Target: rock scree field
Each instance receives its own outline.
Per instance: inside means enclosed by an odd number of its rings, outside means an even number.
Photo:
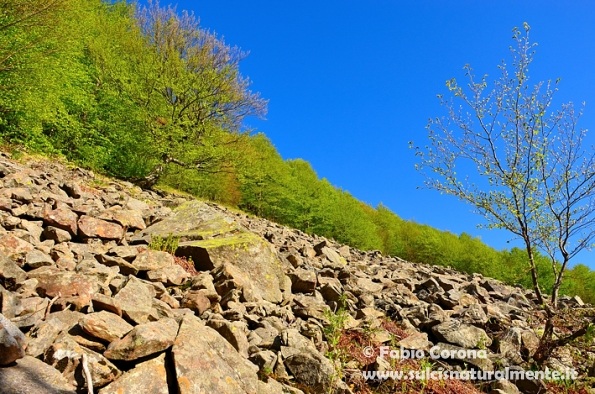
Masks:
[[[105,178],[83,169],[42,158],[13,159],[4,152],[0,157],[0,393],[211,393],[216,394],[339,393],[590,393],[595,372],[593,338],[588,336],[556,350],[546,367],[552,371],[573,372],[563,380],[520,378],[466,380],[464,374],[503,371],[530,372],[544,317],[533,292],[478,275],[463,274],[448,268],[410,262],[373,252],[364,252],[233,210],[184,196],[145,190],[126,182]],[[594,309],[576,297],[561,300],[568,316],[591,316]],[[462,379],[432,379],[429,373],[459,373]]]

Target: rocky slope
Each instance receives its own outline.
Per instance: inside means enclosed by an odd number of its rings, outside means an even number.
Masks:
[[[393,360],[378,356],[382,345],[419,351],[475,349],[485,351],[487,358],[454,357],[437,361],[443,369],[497,370],[507,366],[522,368],[539,342],[532,323],[540,320],[531,292],[476,275],[465,275],[445,268],[414,264],[374,252],[363,252],[214,205],[178,196],[162,196],[127,183],[97,177],[91,172],[43,160],[16,162],[4,154],[0,158],[0,384],[2,393],[63,393],[88,392],[89,384],[98,393],[347,393],[367,390],[380,382],[362,382],[361,370],[394,370]],[[546,392],[542,381],[486,382],[476,387],[491,393]],[[342,353],[337,338],[344,332],[366,334],[373,349],[356,349],[364,356],[350,360]],[[579,368],[579,374],[588,375],[587,364],[577,365],[570,348],[562,349],[551,362],[552,369]],[[587,308],[577,299],[565,300],[572,308]]]

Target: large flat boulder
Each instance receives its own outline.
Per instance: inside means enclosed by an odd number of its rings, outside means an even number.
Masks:
[[[0,382],[1,392],[7,394],[28,394],[32,393],[45,394],[76,394],[75,387],[69,383],[65,377],[58,370],[38,359],[30,356],[27,356],[17,361],[15,366],[8,368],[0,368]]]
[[[257,375],[257,367],[237,352],[235,348],[215,330],[206,326],[196,317],[192,315],[186,315],[183,319],[174,345],[172,349],[178,386],[180,394],[216,393],[223,394],[254,394],[262,392],[259,388],[260,384]]]
[[[276,252],[266,240],[244,228],[231,217],[225,215],[214,208],[200,201],[192,201],[182,205],[175,210],[173,215],[147,228],[143,233],[152,239],[156,237],[166,238],[171,237],[179,241],[176,255],[192,258],[197,270],[202,271],[212,270],[231,263],[235,268],[234,272],[239,273],[248,288],[243,290],[257,298],[276,303],[281,302],[283,293],[291,283],[285,276],[282,264],[278,258]]]
[[[98,394],[112,394],[135,393],[160,394],[169,394],[167,379],[167,375],[165,367],[165,353],[151,360],[139,364],[133,369],[125,373],[118,379],[100,390]]]

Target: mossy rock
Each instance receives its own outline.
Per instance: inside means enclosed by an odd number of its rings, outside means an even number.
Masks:
[[[241,226],[229,217],[225,216],[215,209],[205,203],[194,200],[181,205],[174,210],[174,215],[151,226],[142,232],[152,237],[156,236],[164,238],[171,236],[177,237],[180,241],[202,240],[242,231]]]
[[[175,210],[172,216],[147,228],[143,233],[152,236],[166,237],[170,236],[180,240],[175,255],[192,258],[197,270],[202,271],[209,271],[226,264],[234,265],[242,275],[241,282],[257,297],[272,302],[280,302],[282,298],[282,292],[287,290],[287,281],[284,272],[283,267],[271,245],[262,238],[244,228],[231,217],[225,215],[214,208],[200,201],[191,201],[182,205]]]

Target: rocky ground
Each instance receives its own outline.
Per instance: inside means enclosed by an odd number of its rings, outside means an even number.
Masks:
[[[362,370],[395,370],[401,361],[379,356],[381,346],[414,350],[426,356],[431,349],[454,350],[457,356],[434,361],[432,368],[492,370],[525,368],[538,343],[540,314],[532,292],[477,275],[466,275],[446,268],[414,264],[374,252],[363,252],[212,204],[143,190],[128,183],[99,177],[92,172],[41,159],[16,161],[2,153],[0,169],[0,393],[67,393],[95,391],[101,393],[322,393],[381,392],[384,382],[363,382]],[[595,371],[589,369],[595,354],[570,346],[559,350],[548,366],[558,370],[576,368],[583,379]],[[466,389],[500,394],[546,392],[546,382],[519,380],[469,384]],[[565,305],[579,311],[589,309],[578,299],[565,299]],[[464,357],[457,350],[483,350],[485,358]]]

